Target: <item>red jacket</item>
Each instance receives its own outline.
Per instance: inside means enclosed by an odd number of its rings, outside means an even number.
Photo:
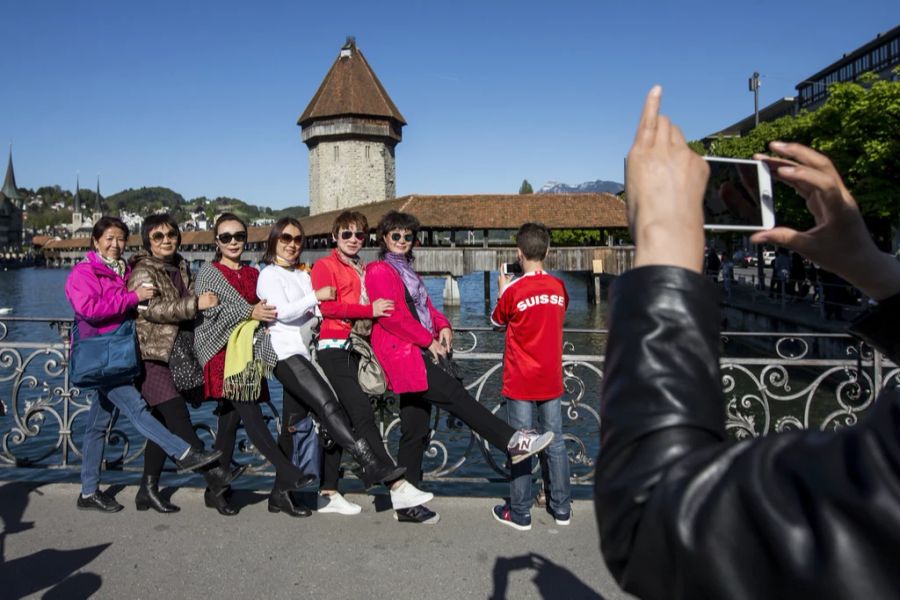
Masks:
[[[429,298],[427,304],[433,323],[433,331],[429,332],[409,310],[403,281],[395,269],[385,262],[377,261],[366,266],[366,289],[371,301],[381,298],[394,300],[394,309],[390,316],[379,318],[375,321],[371,338],[373,349],[385,372],[388,385],[395,393],[420,392],[428,389],[425,367],[422,350],[428,348],[440,330],[451,327],[449,320],[435,308]]]
[[[320,302],[319,309],[323,317],[319,335],[319,339],[347,339],[351,331],[354,319],[373,319],[373,305],[360,305],[361,286],[359,276],[351,266],[340,260],[335,249],[330,255],[315,262],[311,272],[312,286],[316,290],[329,286],[336,287],[336,300]]]

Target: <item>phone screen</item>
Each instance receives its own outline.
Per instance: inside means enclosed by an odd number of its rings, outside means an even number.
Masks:
[[[521,275],[523,272],[522,266],[517,262],[513,263],[504,263],[502,270],[503,274],[510,275]]]
[[[761,202],[759,170],[756,162],[733,162],[707,158],[710,169],[710,175],[704,198],[704,224],[710,226],[741,226],[761,228],[764,226]]]

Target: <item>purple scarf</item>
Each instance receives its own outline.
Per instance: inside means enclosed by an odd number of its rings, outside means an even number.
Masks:
[[[396,270],[400,276],[406,288],[413,300],[420,323],[430,332],[433,332],[433,324],[430,313],[427,306],[428,296],[424,283],[421,278],[412,267],[411,263],[405,255],[387,252],[384,260]]]

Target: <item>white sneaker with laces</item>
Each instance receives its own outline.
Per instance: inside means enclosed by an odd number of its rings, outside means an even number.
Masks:
[[[406,480],[396,489],[391,489],[390,494],[391,500],[394,510],[406,509],[422,505],[434,499],[434,494],[420,490]]]
[[[344,515],[356,515],[362,512],[362,506],[347,500],[338,492],[335,493],[330,495],[318,494],[317,499],[317,512],[325,514],[328,513],[334,513]]]
[[[512,463],[516,464],[539,452],[548,446],[554,438],[554,432],[548,432],[539,435],[535,430],[516,430],[508,445],[508,450]]]

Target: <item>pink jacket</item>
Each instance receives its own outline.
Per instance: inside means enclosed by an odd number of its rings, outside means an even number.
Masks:
[[[139,299],[136,292],[128,291],[126,284],[130,268],[126,266],[125,279],[120,277],[102,262],[95,252],[87,252],[85,260],[75,265],[66,282],[65,293],[75,313],[75,319],[78,326],[80,337],[85,338],[115,330],[125,319],[130,311],[138,305]]]
[[[389,317],[382,317],[375,320],[371,338],[373,349],[385,372],[388,386],[396,393],[419,392],[427,390],[428,386],[422,350],[427,348],[443,328],[452,328],[449,319],[435,308],[429,298],[427,304],[432,318],[434,330],[430,332],[421,325],[416,317],[411,314],[407,304],[403,281],[393,267],[381,260],[367,264],[365,284],[370,301],[382,298],[394,301],[394,309]]]

